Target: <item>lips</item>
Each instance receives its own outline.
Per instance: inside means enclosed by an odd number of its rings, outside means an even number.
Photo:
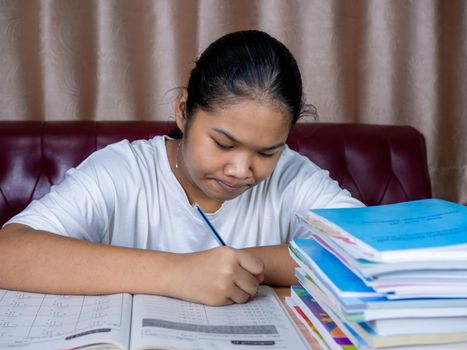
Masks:
[[[247,184],[238,184],[233,183],[233,184],[225,182],[221,180],[216,180],[217,184],[225,191],[230,192],[237,192],[240,190],[251,185]]]

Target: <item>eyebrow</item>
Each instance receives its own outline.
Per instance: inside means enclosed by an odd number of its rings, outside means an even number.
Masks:
[[[214,128],[213,130],[217,132],[218,133],[222,134],[233,142],[238,144],[242,144],[242,142],[241,142],[231,135],[222,129]],[[267,151],[276,149],[284,146],[286,144],[282,142],[275,145],[262,148],[258,149],[262,151]]]

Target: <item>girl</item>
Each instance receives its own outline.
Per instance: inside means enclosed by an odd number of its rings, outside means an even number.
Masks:
[[[191,73],[187,88],[182,90],[177,100],[175,113],[178,137],[167,136],[133,142],[122,141],[96,152],[76,168],[68,171],[64,181],[7,223],[0,233],[0,288],[63,294],[106,294],[119,292],[159,294],[212,305],[246,302],[256,291],[259,284],[288,285],[294,282],[294,264],[288,253],[286,243],[292,238],[306,235],[306,230],[300,227],[295,215],[299,211],[320,207],[360,206],[360,202],[354,199],[324,172],[306,158],[291,150],[285,144],[290,131],[304,111],[301,77],[295,60],[285,46],[267,34],[259,31],[243,31],[226,35],[210,45],[200,57]],[[219,248],[196,214],[193,206],[195,202],[202,208],[227,245]]]

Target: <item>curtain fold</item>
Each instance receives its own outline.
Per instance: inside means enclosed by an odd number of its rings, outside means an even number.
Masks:
[[[318,108],[319,122],[352,122],[412,125],[425,134],[434,196],[467,204],[467,27],[467,2],[463,0],[398,0],[388,1],[366,0],[353,1],[327,0],[136,0],[132,1],[116,0],[2,0],[0,4],[0,120],[165,120],[173,118],[174,103],[179,87],[184,86],[195,59],[208,44],[225,33],[245,29],[265,30],[286,44],[296,57],[302,72],[307,100]]]

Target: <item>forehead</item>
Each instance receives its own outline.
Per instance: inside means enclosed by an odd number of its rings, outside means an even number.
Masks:
[[[233,136],[240,142],[261,144],[262,146],[286,141],[290,128],[291,119],[287,111],[280,102],[269,102],[262,100],[241,100],[211,111],[200,110],[195,113],[195,120],[201,123],[204,127],[212,129],[221,129]]]

